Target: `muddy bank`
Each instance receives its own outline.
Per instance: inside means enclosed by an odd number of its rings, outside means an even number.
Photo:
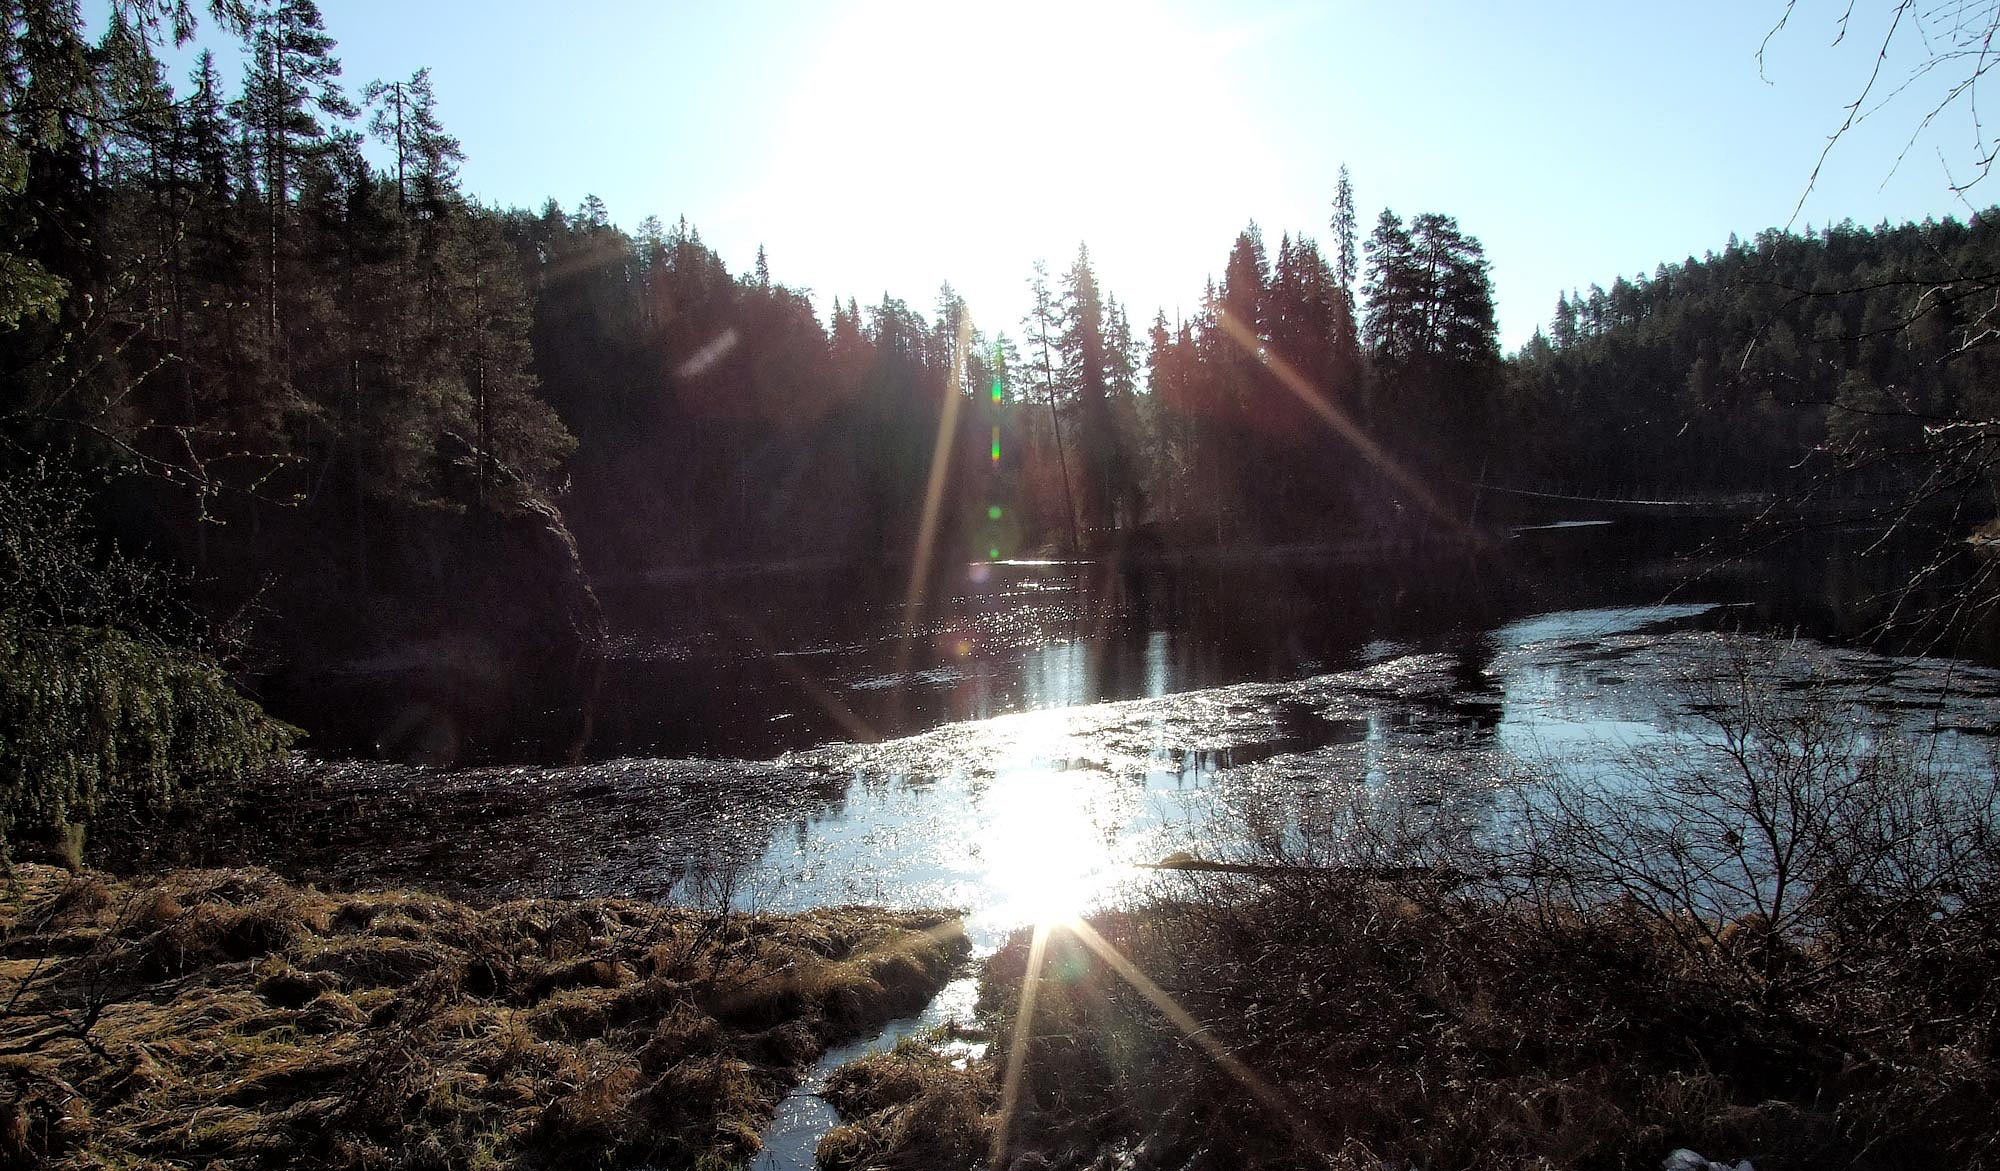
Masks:
[[[917,1009],[943,986],[968,945],[951,914],[837,907],[788,916],[694,911],[623,900],[519,901],[482,909],[410,891],[333,895],[253,870],[183,872],[133,883],[20,865],[0,905],[0,1162],[23,1167],[195,1166],[212,1167],[544,1167],[731,1165],[747,1159],[779,1098],[827,1048]]]

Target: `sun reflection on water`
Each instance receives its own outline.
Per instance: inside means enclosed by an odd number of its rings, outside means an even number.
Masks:
[[[1111,849],[1121,820],[1109,806],[1116,794],[1101,775],[1068,768],[1073,737],[1061,712],[1048,712],[1020,722],[1008,763],[996,771],[980,802],[975,838],[985,865],[987,885],[995,897],[994,916],[1013,924],[1047,925],[1070,922],[1091,906],[1123,872]]]

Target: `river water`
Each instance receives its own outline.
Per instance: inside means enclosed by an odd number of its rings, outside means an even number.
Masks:
[[[1527,772],[1611,767],[1623,750],[1677,734],[1707,681],[1742,674],[1781,690],[1814,680],[1881,728],[1932,735],[1964,759],[1982,758],[2000,730],[2000,674],[1979,644],[1957,644],[1960,656],[1878,653],[1859,644],[1908,570],[1855,554],[1867,534],[1837,534],[1744,558],[1715,545],[1713,531],[1626,523],[1524,529],[1501,548],[1392,557],[1269,556],[1162,567],[1146,581],[1111,581],[1090,566],[992,563],[951,568],[913,609],[818,579],[632,583],[610,596],[618,642],[595,712],[589,763],[436,769],[357,760],[308,762],[237,809],[251,841],[206,843],[218,862],[238,847],[321,883],[417,883],[479,898],[614,894],[773,910],[858,902],[963,907],[978,951],[992,949],[1013,929],[1113,902],[1155,874],[1144,866],[1179,850],[1219,859],[1360,791],[1476,826]],[[808,1166],[811,1143],[831,1120],[807,1084],[773,1126],[769,1166]],[[519,730],[511,755],[531,758],[559,737],[531,718]],[[962,1010],[971,985],[959,981],[929,1014]],[[552,730],[576,715],[558,700],[540,713]]]

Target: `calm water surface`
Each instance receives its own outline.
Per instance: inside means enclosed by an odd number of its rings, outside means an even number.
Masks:
[[[1173,561],[1124,581],[1087,565],[1009,564],[949,567],[907,613],[889,587],[806,577],[627,585],[607,592],[616,645],[594,704],[569,696],[524,697],[505,736],[467,736],[468,759],[549,759],[588,714],[587,763],[427,768],[359,760],[308,762],[241,804],[239,836],[204,838],[191,850],[214,861],[280,856],[293,874],[333,884],[416,883],[482,898],[545,894],[624,895],[773,910],[858,902],[963,907],[978,950],[992,949],[1013,929],[1116,901],[1156,874],[1144,866],[1178,850],[1227,860],[1254,839],[1308,825],[1359,793],[1477,828],[1528,770],[1610,768],[1622,749],[1678,734],[1710,681],[1738,671],[1781,690],[1815,677],[1884,731],[1936,732],[1950,754],[1982,761],[2000,728],[2000,676],[1980,642],[1954,645],[1960,656],[1882,655],[1858,646],[1907,576],[1906,561],[1855,554],[1865,534],[1838,534],[1738,558],[1700,526],[1619,523],[1526,530],[1495,549],[1390,558],[1326,555]],[[807,1082],[767,1134],[770,1167],[809,1167],[811,1145],[832,1119]],[[960,980],[929,1014],[961,1012],[971,984]]]
[[[1668,602],[1732,604],[1720,624],[1856,641],[1889,612],[1888,594],[1907,583],[1914,552],[1871,547],[1872,532],[1836,531],[1777,543],[1742,536],[1737,524],[1625,520],[1525,528],[1481,548],[1416,553],[1370,549],[1166,558],[1143,573],[1119,575],[1098,567],[1042,563],[944,564],[930,577],[915,611],[905,611],[906,580],[897,575],[765,574],[724,579],[613,583],[600,588],[615,635],[584,753],[594,759],[689,756],[760,759],[837,740],[892,739],[952,722],[1076,704],[1149,697],[1245,682],[1294,680],[1365,665],[1382,645],[1454,655],[1476,673],[1482,640],[1508,623],[1540,613]],[[499,728],[468,736],[467,760],[564,760],[576,742],[577,695],[520,696]],[[2000,663],[1990,638],[1966,649]]]
[[[352,760],[308,764],[238,811],[296,872],[327,882],[414,881],[477,896],[620,893],[778,909],[860,901],[966,907],[983,943],[1022,923],[1112,896],[1144,864],[1177,849],[1222,857],[1262,822],[1359,786],[1387,787],[1477,821],[1494,793],[1550,759],[1588,766],[1683,721],[1701,681],[1725,669],[1768,673],[1777,686],[1810,669],[1883,720],[1982,747],[1993,730],[1994,671],[1969,659],[1882,656],[1848,645],[1901,571],[1829,540],[1745,559],[1722,556],[1701,527],[1626,524],[1528,530],[1497,550],[1402,558],[1268,557],[1162,566],[1141,582],[1107,583],[1088,566],[1008,564],[953,568],[906,626],[903,608],[820,579],[628,586],[612,595],[618,647],[595,707],[591,763],[438,769]],[[514,756],[533,756],[539,730],[575,717],[574,698],[552,697],[521,728]]]

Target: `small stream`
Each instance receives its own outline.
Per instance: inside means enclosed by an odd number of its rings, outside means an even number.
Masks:
[[[809,1075],[782,1100],[774,1117],[759,1136],[764,1147],[752,1165],[753,1171],[812,1171],[816,1166],[815,1150],[820,1139],[840,1122],[837,1112],[819,1096],[833,1070],[869,1054],[888,1051],[908,1037],[922,1038],[950,1022],[972,1023],[977,992],[977,979],[968,976],[952,980],[919,1015],[892,1021],[875,1036],[831,1049],[815,1064]],[[969,1058],[984,1056],[984,1042],[947,1042],[948,1050]]]

